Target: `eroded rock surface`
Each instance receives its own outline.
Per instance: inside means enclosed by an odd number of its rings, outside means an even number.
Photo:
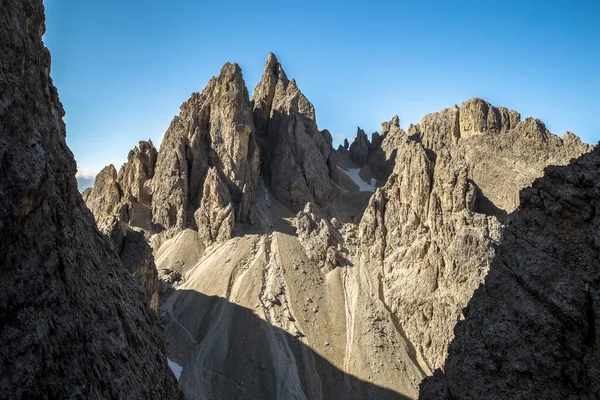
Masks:
[[[0,124],[0,263],[0,391],[0,398],[24,399],[37,398],[82,398],[95,399],[118,398],[144,399],[153,398],[172,399],[181,398],[176,381],[167,364],[163,334],[155,313],[146,307],[144,293],[122,265],[113,245],[98,230],[77,189],[75,161],[65,141],[64,111],[50,77],[50,56],[41,39],[45,31],[43,6],[40,0],[3,1],[0,7]]]
[[[257,141],[261,149],[262,172],[273,192],[274,196],[291,209],[300,209],[310,201],[322,206],[332,199],[332,184],[330,178],[337,174],[332,156],[331,134],[318,131],[314,107],[298,88],[294,79],[289,80],[274,54],[269,54],[261,80],[255,89],[252,101],[254,121],[257,129]]]
[[[599,228],[600,188],[598,178],[600,171],[600,150],[596,149],[563,167],[548,167],[543,178],[536,180],[532,187],[521,191],[519,213],[505,230],[502,243],[483,285],[475,293],[465,311],[466,319],[457,324],[443,372],[438,370],[421,385],[421,399],[533,399],[585,399],[596,398],[600,390],[600,307]]]
[[[179,230],[195,226],[194,214],[201,204],[204,194],[205,182],[209,168],[214,168],[215,173],[219,176],[219,181],[225,184],[230,197],[230,205],[234,209],[237,222],[252,222],[251,207],[256,202],[259,168],[259,153],[255,142],[252,115],[248,94],[239,65],[228,63],[223,67],[219,76],[211,79],[202,93],[195,93],[181,107],[180,115],[175,117],[165,135],[159,151],[152,186],[152,201],[153,221],[159,230],[174,228]]]
[[[193,94],[173,121],[161,145],[150,185],[134,186],[149,199],[153,225],[148,233],[163,284],[161,289],[170,355],[182,368],[180,386],[190,398],[226,398],[246,395],[250,398],[415,398],[421,379],[443,364],[455,325],[475,289],[483,282],[501,239],[501,230],[515,208],[519,190],[533,181],[548,164],[562,164],[590,149],[569,132],[562,139],[548,132],[541,121],[521,118],[516,112],[475,99],[424,117],[419,123],[403,130],[397,115],[369,138],[360,129],[355,142],[333,150],[331,133],[317,129],[314,108],[271,54],[250,103],[238,65],[226,63],[218,78],[213,78],[201,94]],[[127,191],[118,185],[121,174],[109,168],[101,179],[107,197],[97,201],[97,208],[117,220],[128,214],[105,199],[122,198]],[[94,196],[87,192],[86,197],[94,209]]]
[[[150,185],[151,179],[154,175],[157,156],[157,151],[151,141],[140,141],[138,146],[131,150],[128,155],[127,161],[120,169],[118,173],[113,165],[109,165],[99,172],[95,179],[94,186],[83,191],[83,197],[87,205],[93,213],[97,223],[101,230],[107,232],[112,229],[114,219],[132,226],[138,227],[148,231],[153,231],[151,207],[152,194]]]
[[[383,300],[400,323],[426,369],[433,370],[443,364],[456,321],[462,318],[462,309],[485,277],[501,236],[502,223],[517,205],[513,201],[520,189],[541,174],[544,166],[550,163],[566,164],[572,156],[586,152],[590,147],[568,137],[564,141],[548,132],[541,122],[531,119],[520,122],[517,112],[497,109],[480,99],[472,99],[456,107],[425,116],[417,126],[411,126],[408,134],[398,127],[397,119],[383,125],[382,149],[393,154],[395,167],[385,186],[374,194],[360,223],[363,263],[379,275]]]

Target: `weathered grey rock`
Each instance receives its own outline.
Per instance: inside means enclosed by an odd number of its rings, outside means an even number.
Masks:
[[[257,130],[257,142],[261,149],[262,171],[275,197],[293,210],[301,209],[307,202],[314,202],[322,207],[330,200],[332,193],[330,177],[337,173],[336,167],[329,156],[334,153],[330,138],[320,132],[317,127],[314,107],[299,90],[294,79],[289,80],[275,55],[271,53],[265,65],[263,76],[255,89],[252,102],[254,120]]]
[[[443,372],[439,370],[422,384],[419,398],[426,399],[542,399],[592,399],[600,393],[600,317],[600,271],[599,267],[600,186],[597,178],[600,173],[600,150],[596,149],[563,167],[548,167],[544,177],[535,181],[532,187],[521,191],[519,212],[504,232],[501,246],[483,285],[475,293],[465,310],[466,319],[457,324]]]
[[[221,179],[226,185],[231,197],[231,206],[235,209],[236,220],[243,222],[252,222],[251,207],[256,202],[259,167],[259,154],[254,138],[252,115],[247,91],[239,65],[226,63],[219,76],[211,79],[202,93],[195,93],[181,107],[180,115],[175,117],[165,135],[158,156],[152,187],[152,199],[153,221],[159,230],[174,228],[180,230],[193,225],[194,214],[202,202],[204,184],[209,168],[215,168]]]
[[[342,225],[338,219],[334,217],[330,221],[331,226],[335,229],[341,229]]]
[[[154,169],[156,162],[157,152],[151,141],[140,141],[138,146],[129,152],[127,161],[120,169],[118,173],[112,164],[100,171],[96,177],[93,187],[85,190],[83,194],[83,199],[92,212],[100,229],[107,234],[112,230],[115,219],[123,223],[149,231],[153,231],[151,203],[152,197],[150,181],[154,174]]]
[[[224,241],[230,239],[233,235],[235,220],[235,213],[231,201],[231,196],[227,187],[218,175],[216,168],[212,167],[208,172],[204,182],[203,194],[200,206],[196,211],[194,216],[198,230],[205,243],[211,243]]]
[[[359,127],[354,141],[350,146],[350,158],[357,166],[361,167],[366,165],[370,150],[370,143],[368,138],[365,132]]]
[[[308,258],[316,263],[322,268],[330,270],[338,266],[342,263],[342,258],[338,252],[341,248],[342,240],[341,234],[324,218],[320,209],[315,205],[311,203],[307,203],[304,209],[298,213],[295,220],[295,224],[299,241],[304,247]]]
[[[154,175],[154,172],[157,159],[157,151],[151,140],[147,141],[140,141],[138,146],[129,152],[127,162],[120,168],[117,178],[123,197],[127,204],[127,214],[124,220],[131,226],[138,227],[149,231],[153,230],[151,200],[152,202],[151,181]]]
[[[150,233],[153,231],[151,212],[151,203],[150,180],[153,176],[157,153],[151,141],[140,141],[139,146],[130,151],[127,162],[121,167],[118,174],[112,164],[104,168],[96,177],[94,186],[85,190],[82,197],[93,214],[100,231],[111,238],[124,265],[140,284],[146,295],[148,307],[158,311],[158,278],[151,249],[143,233],[133,231],[130,226],[143,229]]]
[[[123,265],[136,280],[140,284],[145,295],[147,306],[158,312],[158,298],[159,286],[158,275],[151,246],[148,243],[143,232],[136,231],[132,229],[126,224],[115,219],[113,227],[111,231],[107,232],[115,245]]]
[[[462,317],[461,311],[486,275],[500,237],[502,222],[515,206],[513,200],[521,189],[539,176],[548,163],[565,164],[573,154],[580,154],[588,150],[587,146],[569,138],[565,142],[548,132],[543,125],[531,119],[516,124],[516,113],[507,112],[510,122],[486,125],[493,107],[476,98],[456,107],[425,116],[417,126],[412,126],[409,135],[400,130],[394,121],[383,125],[384,138],[382,144],[387,154],[394,153],[394,170],[384,187],[375,193],[360,223],[360,233],[365,264],[380,274],[383,300],[399,322],[415,350],[424,370],[432,370],[442,366],[455,322]]]
[[[107,234],[111,232],[114,225],[114,220],[122,221],[126,221],[127,217],[127,205],[124,199],[122,188],[117,181],[117,171],[112,164],[100,170],[95,179],[94,186],[85,190],[83,196],[87,205],[94,215],[96,223],[100,230]]]
[[[465,138],[469,136],[485,133],[490,134],[497,133],[515,128],[520,120],[520,114],[513,110],[509,110],[503,107],[494,107],[480,98],[474,98],[462,103],[460,110],[460,119],[459,123],[461,136]]]
[[[157,398],[168,399],[180,398],[177,383],[167,364],[162,330],[154,312],[146,308],[143,292],[123,267],[111,243],[98,230],[77,189],[75,161],[65,141],[64,111],[50,77],[50,56],[41,39],[45,31],[43,6],[40,0],[4,1],[0,5],[0,93],[0,311],[0,398],[23,399],[83,398],[90,399],[123,398],[140,399]]]

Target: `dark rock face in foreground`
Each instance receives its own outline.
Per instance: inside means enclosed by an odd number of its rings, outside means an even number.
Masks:
[[[466,310],[466,320],[457,324],[443,372],[439,370],[422,384],[420,394],[422,399],[596,399],[600,390],[600,182],[600,150],[596,149],[563,167],[547,167],[544,177],[535,181],[532,187],[521,192],[519,214],[505,231],[503,242],[485,280],[485,284],[476,291]]]
[[[2,1],[0,5],[0,361],[0,398],[77,398],[96,399],[117,398],[140,399],[158,398],[162,399],[181,398],[177,383],[167,364],[162,335],[155,313],[147,309],[142,291],[122,265],[112,245],[98,230],[77,189],[75,161],[65,142],[64,111],[50,77],[50,55],[40,39],[45,31],[43,6],[40,0]]]

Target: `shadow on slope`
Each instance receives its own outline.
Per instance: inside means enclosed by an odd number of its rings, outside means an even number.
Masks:
[[[179,290],[172,296],[177,296],[170,309],[165,309],[168,357],[184,367],[179,383],[187,399],[242,399],[246,400],[271,399],[341,399],[391,399],[400,400],[409,398],[391,390],[361,380],[337,368],[302,341],[304,335],[298,331],[292,335],[260,318],[251,310],[232,303],[221,297],[205,295],[196,291]],[[344,351],[344,349],[331,349],[335,351]]]
[[[502,242],[483,285],[477,289],[465,310],[466,319],[455,326],[455,337],[449,347],[449,354],[443,370],[438,370],[421,384],[420,398],[425,399],[585,399],[599,398],[600,388],[600,187],[598,179],[600,171],[600,147],[565,166],[547,166],[544,176],[520,192],[520,208],[504,231]]]

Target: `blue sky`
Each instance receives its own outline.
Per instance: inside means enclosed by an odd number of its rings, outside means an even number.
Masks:
[[[299,2],[265,1],[120,0],[88,1],[45,0],[47,19],[45,42],[52,54],[52,75],[66,110],[67,140],[83,174],[94,173],[111,162],[119,168],[129,151],[139,140],[151,138],[157,146],[181,103],[194,91],[200,91],[226,61],[240,63],[251,95],[260,78],[268,52],[275,52],[287,72],[316,107],[318,126],[332,131],[336,143],[355,135],[357,125],[370,132],[380,129],[380,124],[398,113],[403,127],[419,121],[422,116],[476,96],[543,120],[551,131],[560,135],[568,129],[590,144],[600,141],[598,115],[600,108],[600,1],[507,0],[501,1],[303,1]]]

